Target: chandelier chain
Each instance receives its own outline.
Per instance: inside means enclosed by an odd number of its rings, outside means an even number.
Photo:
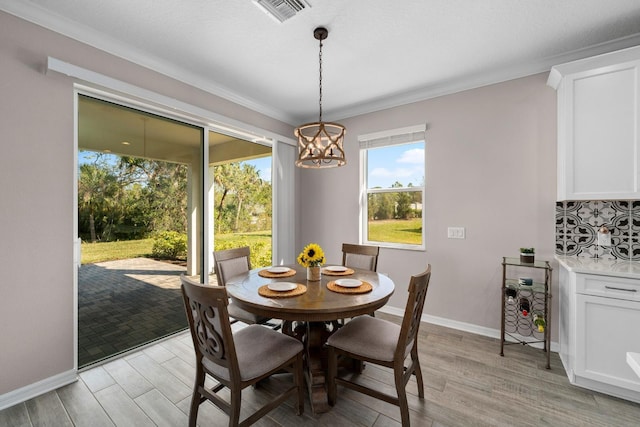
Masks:
[[[321,124],[322,120],[322,45],[323,47],[322,39],[320,39],[319,44],[319,121]]]

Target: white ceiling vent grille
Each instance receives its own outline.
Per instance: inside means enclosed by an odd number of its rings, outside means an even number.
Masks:
[[[294,16],[303,9],[311,7],[309,3],[303,0],[252,0],[258,6],[268,15],[277,21],[281,23]]]

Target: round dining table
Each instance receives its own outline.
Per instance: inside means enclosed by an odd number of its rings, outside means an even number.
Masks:
[[[226,284],[227,292],[233,303],[250,312],[263,317],[283,320],[283,332],[301,340],[305,349],[305,375],[313,413],[318,414],[329,410],[325,381],[327,365],[327,357],[324,345],[329,336],[342,325],[339,320],[372,313],[386,304],[394,291],[394,283],[389,277],[369,270],[351,269],[351,274],[333,272],[323,269],[320,281],[308,281],[306,268],[296,265],[287,265],[288,268],[295,271],[295,276],[292,271],[285,277],[263,277],[259,274],[266,268],[258,268],[228,279]],[[306,287],[306,291],[300,295],[287,297],[273,292],[273,297],[259,295],[259,288],[277,282],[288,282]],[[341,279],[354,279],[370,285],[371,290],[364,293],[342,293],[350,292],[349,287],[343,290],[335,286],[335,281]],[[303,288],[299,286],[298,291]]]

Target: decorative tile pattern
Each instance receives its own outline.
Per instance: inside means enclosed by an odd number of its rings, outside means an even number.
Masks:
[[[630,239],[630,245],[631,259],[636,260],[640,260],[640,240],[636,237],[634,237]],[[634,236],[638,236],[637,232]]]
[[[572,201],[556,202],[556,254],[581,257],[609,259],[640,260],[640,201]],[[597,244],[597,229],[604,224],[610,231],[612,243],[611,247],[603,247]]]
[[[565,236],[566,232],[565,225],[564,202],[556,202],[556,249],[555,251],[556,255],[564,255],[566,250],[565,243],[566,241]]]
[[[632,238],[637,237],[640,232],[640,201],[632,201],[630,205],[630,209],[631,213],[630,216],[630,237]]]

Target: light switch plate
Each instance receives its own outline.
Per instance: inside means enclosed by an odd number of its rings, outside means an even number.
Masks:
[[[465,239],[465,228],[463,227],[448,227],[447,231],[448,237],[448,238],[453,239]]]

